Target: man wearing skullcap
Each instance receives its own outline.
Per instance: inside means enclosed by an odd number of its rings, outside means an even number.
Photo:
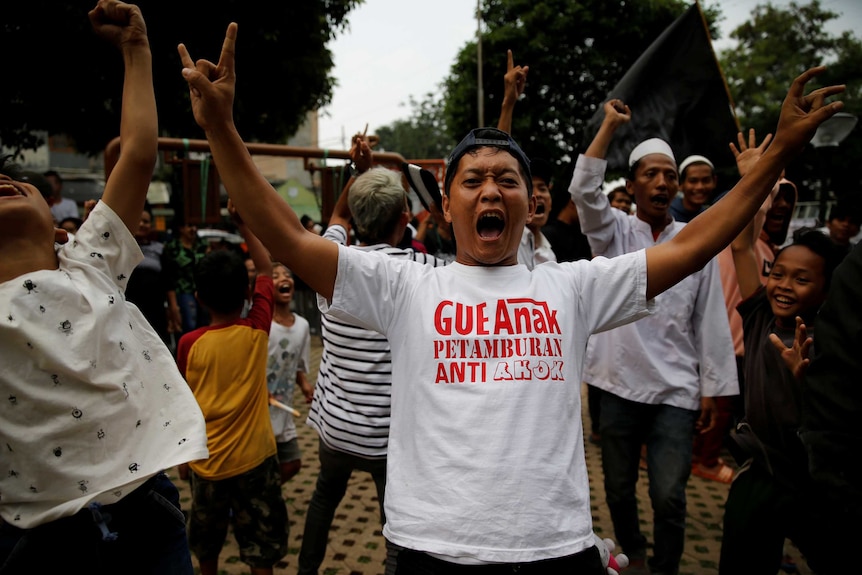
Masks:
[[[693,442],[696,432],[711,429],[715,412],[714,397],[738,394],[738,382],[732,342],[717,263],[713,258],[704,267],[656,298],[656,314],[590,337],[583,380],[606,391],[602,396],[600,429],[606,497],[617,539],[632,562],[627,573],[646,573],[647,539],[640,530],[636,492],[642,444],[646,444],[646,459],[654,519],[654,548],[648,564],[652,574],[677,575],[685,537],[686,503],[685,487],[691,472]],[[589,148],[578,157],[570,189],[594,255],[612,258],[672,240],[686,225],[672,219],[668,206],[679,190],[677,165],[670,145],[660,138],[650,138],[637,145],[630,154],[626,187],[635,196],[636,212],[631,216],[611,207],[602,189],[606,165],[605,156],[615,130],[632,118],[629,108],[620,100],[611,100],[604,105],[605,119]]]

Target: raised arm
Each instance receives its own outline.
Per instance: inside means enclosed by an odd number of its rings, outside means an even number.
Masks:
[[[338,246],[303,227],[298,216],[260,173],[254,163],[234,124],[232,115],[236,78],[234,64],[237,24],[232,22],[228,27],[218,64],[202,59],[194,62],[183,44],[178,46],[183,68],[182,73],[189,85],[192,108],[196,122],[204,130],[220,175],[228,193],[247,224],[276,260],[284,263],[315,291],[327,299],[332,298],[338,259]]]
[[[504,94],[501,106],[501,112],[497,127],[500,130],[511,133],[514,108],[517,101],[524,90],[527,76],[529,70],[529,66],[514,66],[513,59],[513,54],[511,50],[507,50],[507,71],[504,77]]]
[[[122,99],[120,130],[121,151],[118,162],[108,176],[102,200],[116,212],[130,231],[134,232],[138,226],[158,154],[158,121],[152,75],[152,59],[145,22],[138,6],[113,0],[99,0],[96,6],[88,14],[93,29],[101,37],[120,49],[124,63],[124,79]]]
[[[588,239],[593,254],[611,257],[615,256],[615,246],[621,218],[627,218],[622,212],[611,207],[607,197],[602,190],[606,168],[605,158],[610,143],[616,130],[631,119],[631,110],[620,100],[614,99],[606,102],[603,106],[605,116],[599,129],[585,152],[578,156],[569,189],[572,199],[576,206],[581,229]]]
[[[614,134],[619,127],[631,120],[631,110],[622,100],[616,99],[612,99],[604,103],[603,108],[605,116],[596,134],[584,154],[584,156],[604,159],[606,155]]]
[[[782,105],[780,117],[774,139],[760,158],[724,198],[692,220],[670,241],[662,243],[647,250],[647,298],[654,297],[701,268],[733,240],[755,215],[788,162],[800,152],[813,136],[818,126],[844,107],[840,101],[825,103],[826,98],[844,91],[844,85],[823,87],[805,95],[805,85],[826,68],[818,67],[809,69],[794,80]]]
[[[356,168],[357,173],[350,176],[338,198],[332,212],[329,222],[330,225],[340,225],[348,231],[350,228],[351,213],[348,202],[348,193],[357,176],[367,171],[372,166],[372,151],[366,136],[363,134],[357,134],[353,137],[349,154]]]
[[[228,210],[239,232],[245,241],[249,254],[254,264],[257,275],[272,276],[272,260],[268,251],[259,239],[244,221],[232,200],[228,199]]]
[[[731,248],[739,286],[742,299],[746,299],[755,293],[761,284],[760,275],[760,269],[755,249],[755,242],[762,228],[766,213],[770,209],[777,187],[773,184],[773,189],[756,214],[731,243]],[[736,160],[740,176],[744,176],[758,160],[770,142],[772,135],[768,134],[760,145],[756,145],[755,132],[752,128],[749,132],[749,139],[747,144],[741,131],[738,135],[738,146],[731,143],[730,148]]]

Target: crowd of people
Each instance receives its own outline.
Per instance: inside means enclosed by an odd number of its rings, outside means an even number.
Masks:
[[[775,133],[730,142],[741,178],[721,194],[713,163],[701,154],[677,160],[670,142],[648,137],[631,150],[624,187],[604,193],[607,149],[634,112],[619,98],[604,102],[604,120],[592,141],[558,180],[553,159],[530,157],[510,132],[515,104],[525,88],[529,68],[508,60],[500,122],[468,132],[448,157],[440,201],[416,227],[402,173],[375,166],[369,137],[354,136],[350,152],[355,169],[324,228],[297,215],[258,171],[233,122],[237,23],[229,23],[218,62],[193,60],[185,44],[178,48],[196,122],[204,132],[230,199],[227,209],[245,242],[244,252],[207,247],[191,225],[178,220],[170,242],[154,237],[146,196],[156,159],[158,127],[147,26],[137,5],[102,0],[88,13],[94,31],[123,54],[122,153],[101,197],[68,229],[57,175],[25,173],[5,158],[0,169],[0,291],[5,306],[0,331],[2,413],[0,417],[0,574],[70,571],[193,574],[214,575],[230,528],[253,575],[266,575],[287,554],[290,520],[281,489],[305,463],[297,441],[295,396],[311,404],[306,423],[319,434],[319,469],[298,554],[298,574],[317,574],[325,556],[329,529],[353,471],[370,473],[378,492],[388,574],[678,574],[686,536],[686,485],[691,474],[731,484],[726,504],[719,573],[777,573],[785,539],[791,539],[819,574],[842,573],[848,561],[839,553],[862,535],[862,472],[850,452],[858,443],[859,390],[846,376],[858,367],[858,300],[862,247],[851,245],[860,221],[843,203],[830,213],[827,230],[788,231],[797,189],[783,172],[823,122],[840,110],[841,85],[805,91],[822,66],[803,71],[789,88]],[[606,498],[616,542],[594,534],[584,440],[600,445]],[[323,349],[316,383],[308,382],[310,335],[308,320],[296,313],[295,288],[299,279],[317,295]],[[642,533],[635,488],[645,466],[653,512],[652,542]],[[177,466],[193,496],[186,510],[165,471]],[[589,425],[581,417],[581,386],[588,385]],[[726,446],[736,464],[719,457]]]

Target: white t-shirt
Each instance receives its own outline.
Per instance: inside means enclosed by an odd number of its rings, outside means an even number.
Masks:
[[[268,344],[267,377],[268,390],[275,399],[288,406],[292,406],[296,382],[297,372],[307,373],[310,365],[310,325],[304,317],[294,314],[294,325],[287,327],[273,320],[270,328]],[[269,410],[276,441],[280,443],[287,442],[297,437],[297,432],[293,414],[274,406],[270,406]]]
[[[456,263],[436,268],[341,246],[333,298],[321,311],[387,335],[392,348],[392,401],[386,490],[384,535],[395,544],[464,562],[527,562],[575,554],[593,545],[588,479],[584,455],[580,403],[581,373],[589,334],[646,316],[651,308],[646,299],[646,259],[643,251],[616,258],[540,265],[531,272],[523,265],[496,267],[466,266]]]
[[[0,516],[15,527],[28,528],[73,514],[94,500],[104,504],[115,503],[152,475],[183,462],[207,457],[205,422],[197,402],[177,368],[173,356],[137,308],[124,300],[125,282],[143,256],[135,240],[118,216],[101,201],[75,236],[58,250],[59,269],[37,271],[0,283],[0,441]]]

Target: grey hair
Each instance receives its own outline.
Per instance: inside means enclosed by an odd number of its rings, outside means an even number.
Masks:
[[[407,210],[407,194],[402,184],[401,173],[380,166],[368,170],[356,179],[348,192],[348,205],[351,212],[357,236],[361,241],[369,244],[385,242],[389,239],[396,227],[402,214]]]

